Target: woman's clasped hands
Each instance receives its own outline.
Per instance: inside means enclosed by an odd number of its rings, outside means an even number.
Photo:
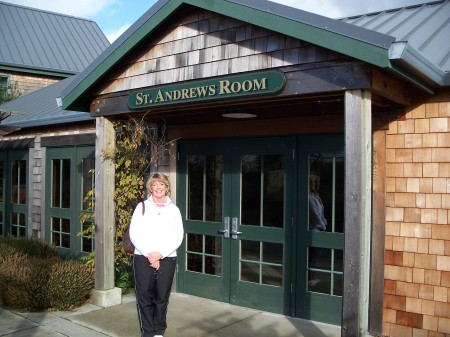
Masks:
[[[158,252],[151,252],[147,257],[151,267],[157,270],[159,270],[160,266],[160,260],[162,257],[162,255]]]

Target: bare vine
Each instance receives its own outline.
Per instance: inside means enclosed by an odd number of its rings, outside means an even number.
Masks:
[[[115,148],[111,150],[102,150],[102,157],[113,161],[115,168],[115,189],[114,194],[116,230],[115,241],[115,260],[116,270],[131,264],[130,258],[124,251],[121,245],[122,236],[130,222],[133,210],[137,203],[145,198],[146,194],[145,185],[145,180],[154,166],[157,168],[159,161],[173,155],[174,140],[168,140],[167,135],[165,122],[157,124],[153,122],[144,115],[140,116],[130,116],[125,120],[118,120],[114,122],[115,136]],[[92,198],[92,190],[87,197]],[[95,214],[91,211],[90,215],[92,218]],[[85,212],[84,217],[89,215]],[[89,229],[84,232],[89,233]],[[93,261],[89,261],[91,265]]]

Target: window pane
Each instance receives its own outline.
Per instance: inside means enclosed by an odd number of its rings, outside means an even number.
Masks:
[[[189,271],[200,272],[201,274],[202,270],[202,255],[187,253],[187,270]]]
[[[263,244],[262,242],[263,248],[263,257],[262,261],[266,263],[271,263],[280,264],[280,266],[283,262],[283,245],[279,243],[270,243],[264,242]]]
[[[203,249],[202,244],[202,235],[200,234],[193,234],[189,233],[188,235],[187,233],[187,250],[191,252],[197,252],[202,253]]]
[[[205,156],[188,156],[188,197],[187,195],[188,202],[188,211],[187,218],[191,220],[203,220],[203,176],[205,161]]]
[[[283,271],[282,267],[276,266],[266,265],[262,265],[262,283],[265,284],[275,286],[282,286],[282,271]]]
[[[244,155],[241,159],[241,180],[242,178],[241,206],[242,218],[241,223],[247,225],[260,226],[261,198],[261,157],[257,155]]]
[[[259,263],[243,262],[241,262],[241,273],[240,278],[242,281],[246,281],[250,282],[259,283]]]
[[[69,159],[66,159],[62,160],[62,183],[61,181],[62,187],[62,208],[70,208],[70,197],[71,195],[70,190],[71,174],[70,165],[70,161]]]
[[[4,201],[4,162],[2,161],[0,161],[0,203],[3,203]]]
[[[263,177],[264,181],[263,190],[263,226],[270,227],[283,228],[284,218],[283,219],[284,199],[284,163],[283,156],[279,155],[267,155],[263,157],[264,159],[264,168]]]
[[[222,241],[221,237],[211,236],[206,236],[205,239],[205,252],[206,254],[217,255],[221,255],[222,248],[221,247]]]
[[[244,260],[260,261],[260,244],[258,241],[254,241],[242,240],[241,243],[241,259]]]
[[[51,206],[54,207],[61,207],[61,201],[60,203],[61,193],[61,164],[60,160],[52,160],[52,184],[51,188],[52,192],[52,201]]]
[[[207,274],[219,276],[223,273],[222,272],[221,258],[209,256],[205,256],[205,273]]]
[[[15,160],[11,162],[11,203],[16,204],[26,204],[26,186],[27,182],[26,177],[26,160]]]
[[[91,158],[84,158],[82,161],[82,197],[81,195],[82,201],[82,210],[90,210],[89,207],[92,202],[93,204],[94,196],[93,194],[89,200],[85,200],[86,195],[87,197],[88,192],[94,190],[94,177],[95,159]]]
[[[205,220],[207,221],[222,222],[222,178],[223,174],[222,161],[222,156],[206,156],[206,188],[205,199],[206,197],[205,206]]]

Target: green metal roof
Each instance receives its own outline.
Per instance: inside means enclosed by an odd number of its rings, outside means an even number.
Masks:
[[[90,65],[63,91],[61,96],[63,109],[83,111],[89,111],[89,100],[86,94],[90,88],[94,85],[111,69],[117,64],[158,27],[162,24],[183,5],[193,6],[214,12],[314,44],[383,68],[388,68],[427,91],[432,92],[429,86],[434,80],[422,81],[421,77],[422,73],[409,73],[408,67],[403,68],[401,62],[391,63],[391,54],[390,48],[395,44],[395,38],[391,36],[322,16],[264,0],[160,0],[152,7]],[[422,63],[426,64],[425,73],[429,66],[420,53],[410,46],[405,46],[411,59],[422,67]],[[402,58],[402,54],[398,53],[394,56]]]

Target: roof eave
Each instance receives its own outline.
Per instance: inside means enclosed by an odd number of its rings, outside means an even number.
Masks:
[[[389,58],[391,62],[390,68],[412,83],[428,93],[433,94],[435,90],[432,88],[446,86],[450,85],[450,80],[444,71],[429,61],[418,51],[407,42],[400,41],[392,44],[389,50]]]
[[[42,68],[30,66],[25,66],[27,65],[20,66],[16,64],[0,63],[0,70],[22,73],[40,75],[55,77],[62,77],[66,78],[74,75],[78,72],[71,71],[67,71],[51,69]]]

